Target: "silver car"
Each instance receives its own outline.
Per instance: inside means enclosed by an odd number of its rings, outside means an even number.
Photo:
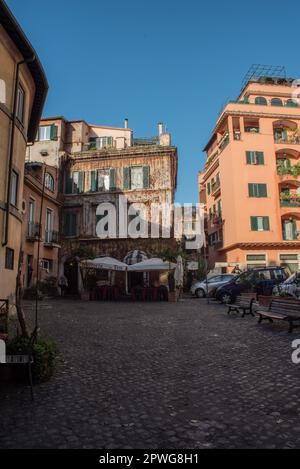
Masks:
[[[285,282],[284,282],[279,285],[275,286],[273,290],[273,295],[278,296],[291,296],[297,299],[300,299],[300,272],[292,274]]]
[[[191,290],[190,290],[192,294],[199,298],[204,298],[208,295],[209,297],[213,296],[217,288],[233,280],[237,276],[233,274],[223,274],[221,275],[217,275],[211,276],[207,281],[198,282],[192,285]]]

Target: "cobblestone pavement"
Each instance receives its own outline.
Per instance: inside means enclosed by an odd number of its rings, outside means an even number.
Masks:
[[[300,448],[300,367],[291,363],[291,343],[299,334],[288,335],[285,328],[259,324],[252,318],[243,319],[237,315],[227,316],[224,306],[216,304],[207,305],[205,300],[188,299],[176,304],[102,303],[87,303],[67,300],[42,303],[40,316],[42,331],[57,341],[61,353],[55,377],[49,382],[35,388],[36,402],[31,403],[27,388],[0,389],[0,448],[7,448],[186,448]],[[28,302],[26,310],[32,309]]]

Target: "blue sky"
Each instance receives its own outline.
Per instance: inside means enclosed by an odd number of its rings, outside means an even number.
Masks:
[[[180,160],[177,196],[177,202],[196,202],[198,198],[197,191],[197,171],[203,167],[204,159],[202,149],[208,139],[218,113],[228,98],[234,99],[240,90],[242,79],[251,64],[255,63],[285,65],[289,76],[300,78],[299,49],[299,32],[292,20],[299,17],[300,7],[296,0],[289,0],[280,6],[272,0],[244,2],[234,0],[203,2],[199,0],[109,0],[52,0],[48,2],[37,0],[6,0],[8,4],[36,49],[47,73],[50,89],[44,115],[63,115],[69,119],[84,119],[93,124],[120,126],[126,116],[137,137],[157,135],[157,122],[163,121],[171,132],[174,145],[178,146]]]

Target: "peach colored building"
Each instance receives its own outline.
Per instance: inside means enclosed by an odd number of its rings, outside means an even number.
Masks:
[[[209,258],[210,267],[219,271],[232,271],[235,265],[243,269],[257,266],[286,265],[293,271],[300,269],[300,105],[291,98],[294,91],[292,79],[262,76],[257,78],[253,77],[247,82],[237,100],[228,103],[219,117],[211,137],[205,148],[207,159],[204,171],[199,174],[200,201],[205,204],[207,215],[207,227]]]

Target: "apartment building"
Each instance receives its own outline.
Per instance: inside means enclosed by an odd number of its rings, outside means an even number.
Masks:
[[[1,135],[0,144],[0,231],[1,235],[0,250],[0,298],[13,302],[21,245],[22,224],[24,207],[23,206],[23,186],[26,145],[34,142],[47,92],[48,86],[44,72],[39,60],[33,48],[3,0],[0,0],[0,131]]]
[[[222,271],[232,271],[236,265],[242,269],[260,266],[287,265],[292,272],[300,268],[300,128],[300,105],[293,98],[295,80],[286,78],[283,70],[260,67],[255,67],[250,70],[240,94],[236,101],[231,101],[226,105],[218,119],[211,137],[204,150],[207,155],[205,170],[199,174],[200,201],[205,204],[207,216],[207,230],[210,267]]]
[[[57,278],[59,269],[60,229],[60,221],[61,203],[59,195],[59,172],[58,168],[37,162],[25,164],[25,172],[23,202],[25,207],[23,220],[22,233],[22,248],[23,254],[22,277],[23,288],[26,289],[36,285],[37,277],[37,273],[39,273],[39,280],[44,281],[51,277]],[[40,252],[38,257],[38,248]]]
[[[42,119],[40,125],[35,144],[27,149],[27,162],[42,162],[59,168],[61,177],[61,191],[63,195],[63,204],[61,224],[62,241],[60,273],[66,272],[71,284],[77,276],[76,272],[69,272],[77,268],[73,253],[85,247],[96,256],[103,255],[110,256],[123,260],[131,250],[141,250],[152,255],[157,254],[176,242],[174,239],[163,239],[160,232],[155,239],[145,238],[143,234],[134,240],[120,233],[120,196],[126,198],[126,207],[131,209],[127,222],[134,217],[134,205],[143,203],[147,208],[144,218],[147,225],[150,220],[151,204],[173,204],[177,181],[177,149],[171,144],[171,136],[164,128],[163,124],[158,124],[158,135],[148,138],[135,138],[126,118],[122,128],[91,125],[83,121],[68,121],[62,117]],[[116,235],[108,234],[106,239],[100,239],[97,230],[97,225],[103,216],[97,214],[97,207],[103,203],[112,204],[116,213]]]

